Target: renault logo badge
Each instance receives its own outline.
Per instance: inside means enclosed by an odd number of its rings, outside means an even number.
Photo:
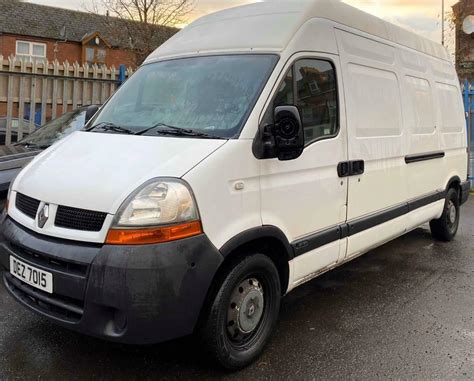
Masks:
[[[49,217],[49,204],[44,204],[38,215],[38,224],[39,228],[43,228]]]

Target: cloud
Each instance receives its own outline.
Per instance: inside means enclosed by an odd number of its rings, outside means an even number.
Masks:
[[[384,15],[392,14],[394,11],[398,14],[405,14],[422,13],[426,15],[435,16],[441,13],[441,0],[346,0],[346,2],[363,9],[372,9]],[[458,0],[446,0],[445,3],[447,12],[449,11],[449,7],[455,4]]]

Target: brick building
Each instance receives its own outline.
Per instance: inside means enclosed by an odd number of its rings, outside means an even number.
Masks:
[[[136,23],[111,17],[23,2],[16,0],[0,0],[0,55],[7,57],[11,55],[23,57],[27,60],[53,60],[95,64],[103,64],[116,67],[122,64],[132,67],[137,66],[137,61],[129,34]],[[157,47],[173,34],[176,30],[169,28],[162,28],[162,32],[156,42]]]
[[[461,80],[467,79],[474,82],[474,33],[468,35],[463,30],[463,23],[467,16],[474,16],[474,0],[461,0],[453,6],[453,11],[456,27],[456,67]]]

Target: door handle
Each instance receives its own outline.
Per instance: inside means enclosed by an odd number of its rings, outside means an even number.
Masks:
[[[364,173],[365,169],[365,163],[363,160],[360,160],[356,161],[351,161],[350,164],[350,175],[353,176],[361,175]]]
[[[357,161],[348,161],[339,163],[337,168],[338,174],[338,176],[342,178],[345,177],[361,175],[364,173],[365,169],[365,163],[362,159]]]
[[[339,177],[341,178],[350,176],[350,163],[348,162],[342,162],[340,163],[339,163],[337,168],[338,174]]]

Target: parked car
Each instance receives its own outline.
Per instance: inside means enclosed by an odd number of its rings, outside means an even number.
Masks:
[[[20,119],[16,118],[11,118],[11,143],[15,143],[18,138],[18,132]],[[4,145],[6,140],[6,134],[8,119],[5,117],[0,117],[0,145]],[[29,136],[29,127],[30,121],[25,119],[23,122],[23,136]],[[40,126],[34,123],[34,130],[40,128]]]
[[[33,158],[43,150],[64,137],[75,131],[82,129],[85,125],[87,110],[96,110],[98,106],[82,107],[67,113],[47,123],[42,127],[23,139],[18,143],[6,146],[0,146],[0,191],[7,190],[11,182],[25,165],[29,163]]]
[[[22,171],[12,184],[7,213],[0,225],[0,257],[6,288],[19,303],[62,326],[112,341],[139,344],[160,342],[197,332],[207,352],[228,369],[240,369],[255,360],[264,348],[276,326],[282,296],[311,279],[429,221],[434,238],[450,242],[458,231],[461,204],[467,200],[467,139],[459,82],[450,55],[442,46],[344,4],[327,0],[284,2],[262,2],[206,16],[178,33],[156,50],[90,121],[88,128],[63,139]]]

